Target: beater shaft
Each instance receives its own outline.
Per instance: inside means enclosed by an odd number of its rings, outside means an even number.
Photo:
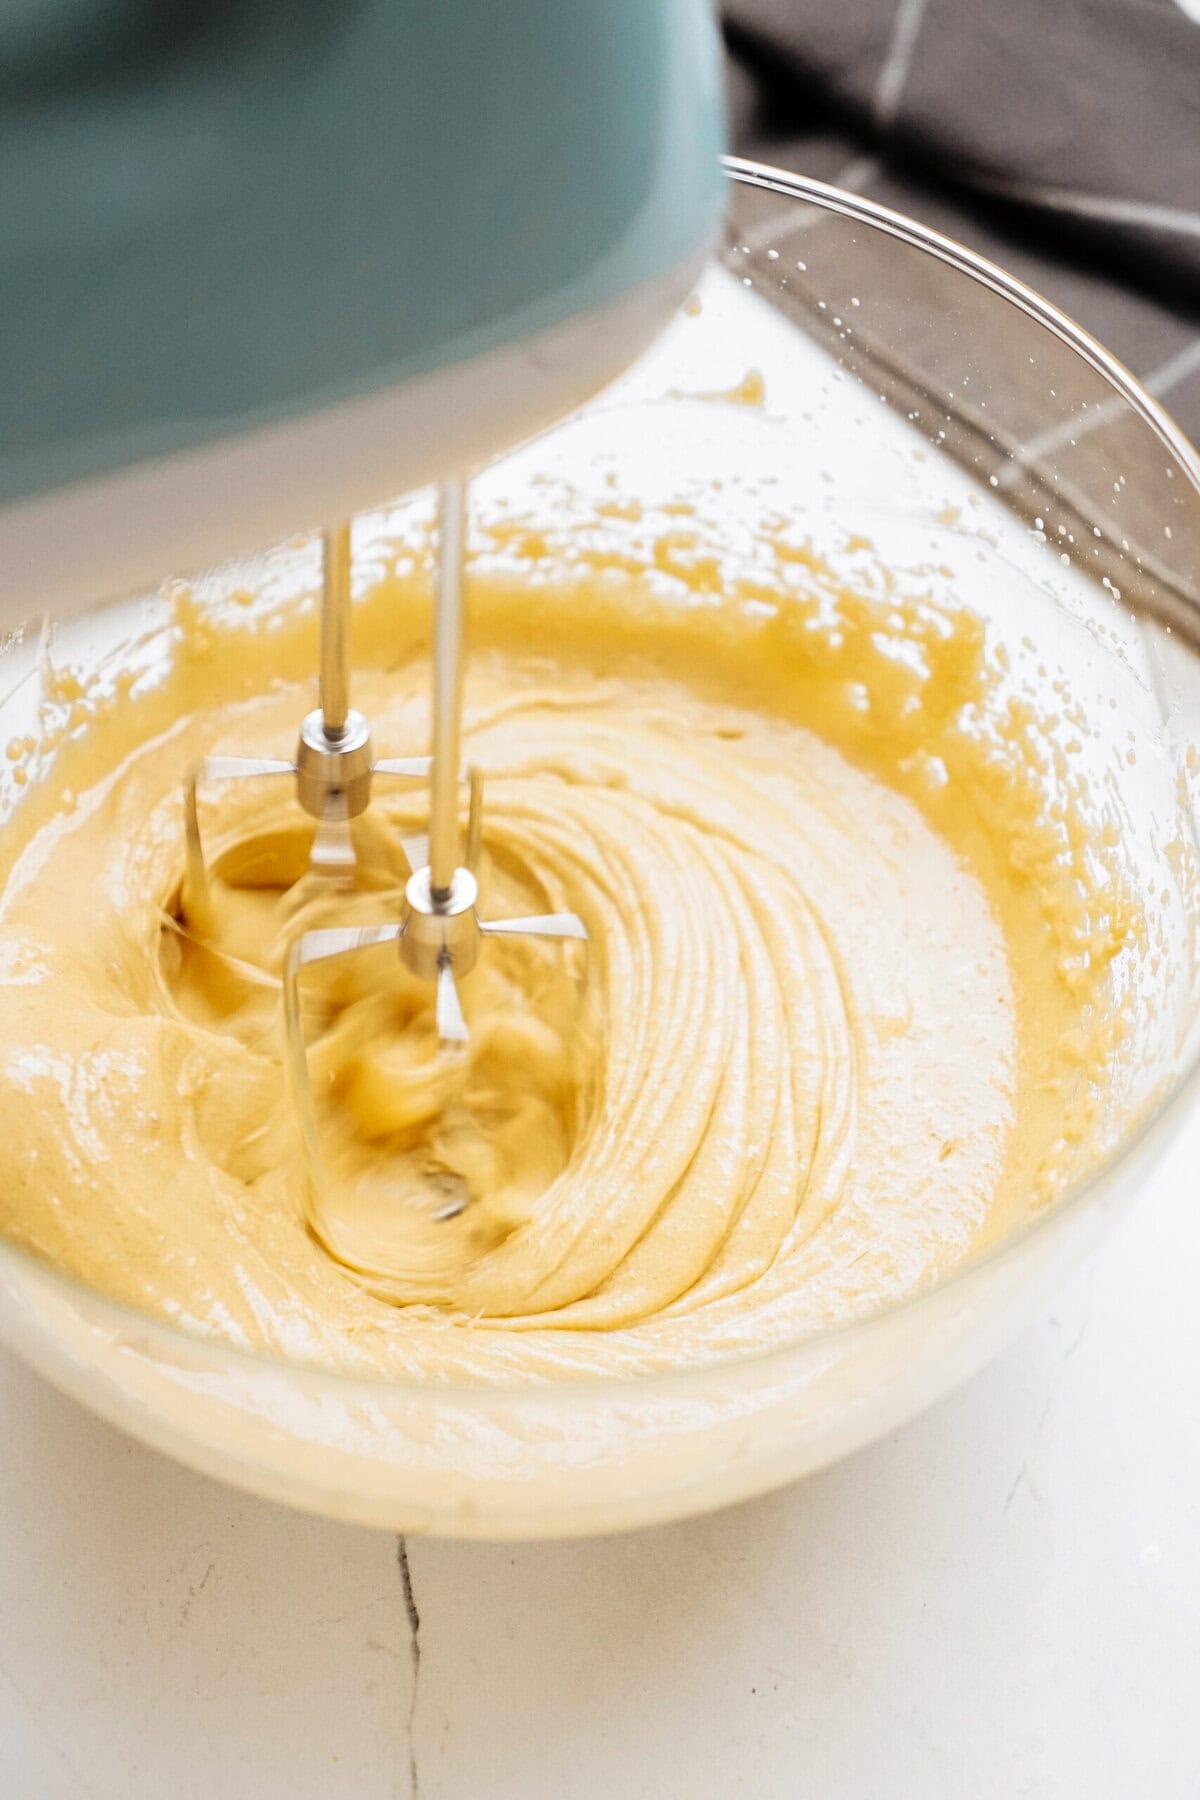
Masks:
[[[439,542],[434,617],[432,723],[432,760],[429,837],[430,889],[435,906],[449,898],[459,860],[458,807],[459,803],[461,715],[463,692],[463,574],[466,532],[465,484],[459,478],[447,481],[439,492],[438,531]]]
[[[349,709],[351,589],[351,524],[347,521],[326,531],[323,538],[323,583],[319,698],[325,734],[330,740],[338,740],[344,733]]]

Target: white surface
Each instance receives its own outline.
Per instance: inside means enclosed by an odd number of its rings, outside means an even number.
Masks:
[[[420,1652],[417,1685],[396,1539],[276,1510],[187,1473],[102,1426],[5,1357],[0,1362],[0,1795],[13,1800],[404,1800],[720,1800],[743,1793],[759,1800],[1130,1800],[1193,1800],[1200,1791],[1200,1306],[1199,1115],[1150,1194],[1034,1331],[992,1368],[899,1435],[796,1488],[711,1518],[623,1538],[512,1547],[408,1541]]]

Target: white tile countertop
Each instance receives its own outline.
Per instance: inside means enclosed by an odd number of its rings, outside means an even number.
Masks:
[[[1036,1328],[990,1369],[901,1433],[802,1485],[717,1516],[625,1537],[546,1545],[490,1546],[396,1538],[314,1520],[236,1494],[118,1436],[5,1356],[0,1365],[0,1797],[11,1800],[577,1800],[726,1800],[1013,1800],[1194,1800],[1200,1792],[1200,1199],[1200,1114],[1148,1194]]]

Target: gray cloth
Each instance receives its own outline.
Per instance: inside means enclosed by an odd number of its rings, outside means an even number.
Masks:
[[[1200,440],[1200,27],[1170,0],[727,0],[724,10],[733,141],[741,153],[855,189],[953,236],[1007,267],[1076,318],[1139,375],[1195,439]]]

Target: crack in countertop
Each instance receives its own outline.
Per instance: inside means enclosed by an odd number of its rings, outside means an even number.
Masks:
[[[410,1800],[419,1800],[419,1773],[416,1753],[414,1729],[418,1697],[421,1659],[420,1614],[416,1603],[405,1535],[398,1535],[397,1540],[397,1561],[400,1572],[404,1604],[410,1635],[411,1692],[406,1726],[409,1757],[409,1788]]]

